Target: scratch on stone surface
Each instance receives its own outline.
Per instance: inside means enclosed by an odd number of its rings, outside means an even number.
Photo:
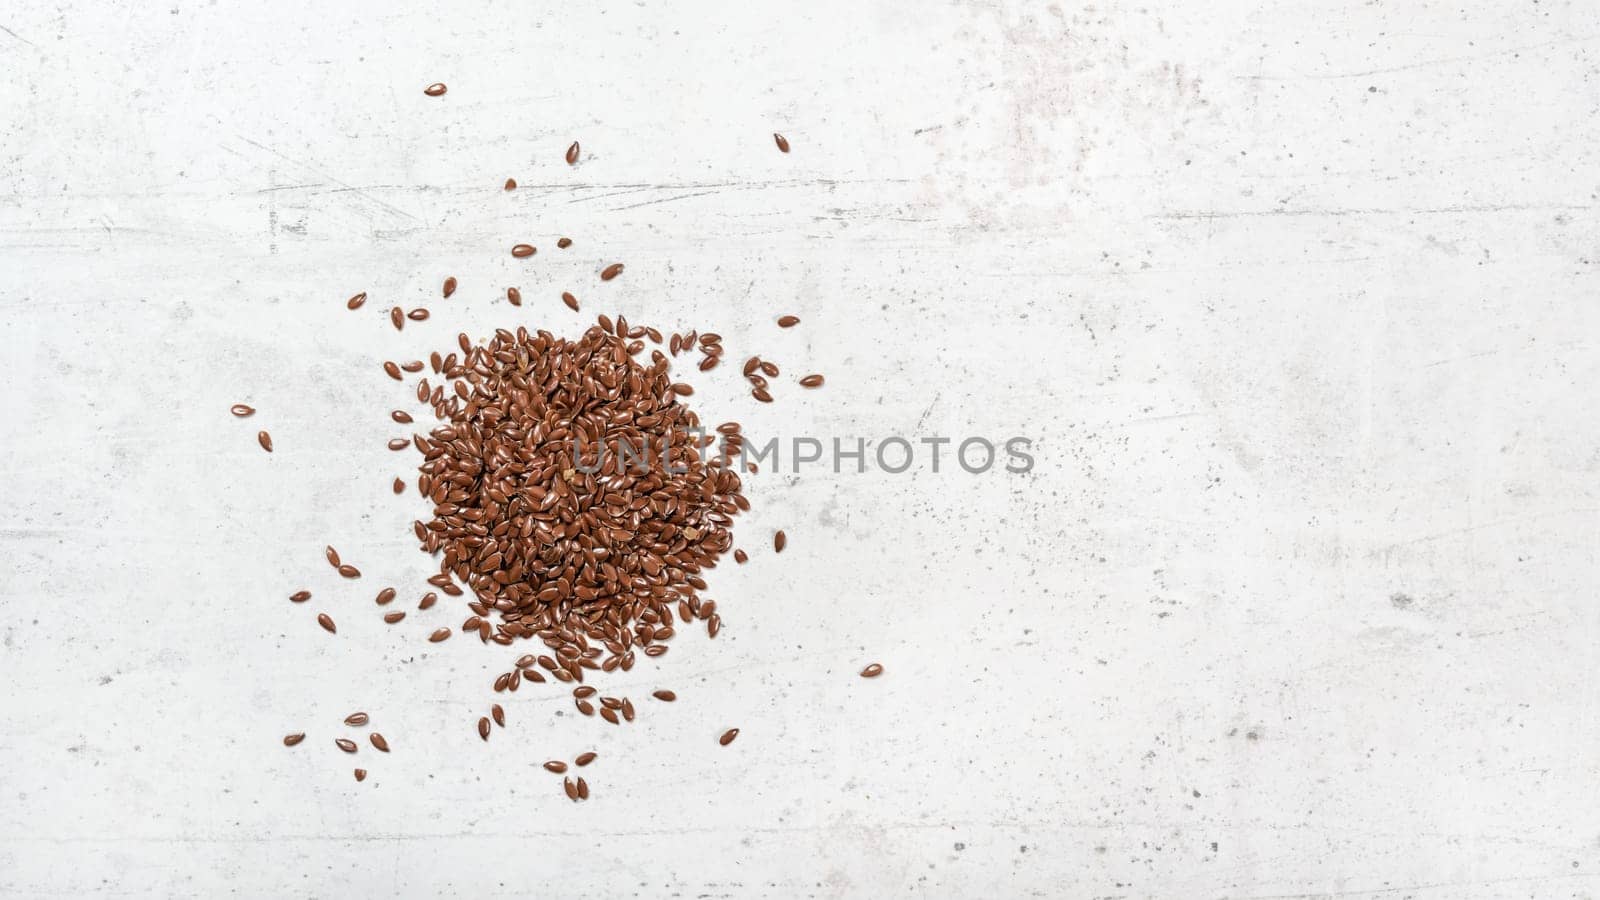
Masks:
[[[1275,76],[1259,75],[1236,76],[1241,80],[1278,81],[1309,80],[1337,80],[1395,73],[1465,62],[1474,62],[1541,49],[1585,43],[1600,39],[1600,35],[1581,36],[1542,42],[1478,54],[1427,60],[1395,66],[1353,72],[1316,75]]]
[[[327,177],[333,183],[348,191],[352,192],[385,210],[413,221],[419,220],[416,216],[400,208],[379,199],[359,188],[332,177],[314,165],[291,157],[269,146],[241,135],[238,137],[246,143],[272,154],[283,160],[305,168],[314,170]]]
[[[621,206],[613,207],[613,211],[621,211],[696,197],[712,195],[721,192],[718,190],[703,191],[685,194]]]
[[[3,31],[15,39],[31,46],[37,46],[35,43],[27,39],[18,34],[6,26],[0,25],[0,31]]]

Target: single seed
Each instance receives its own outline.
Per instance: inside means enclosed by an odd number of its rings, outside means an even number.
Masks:
[[[398,365],[392,361],[384,361],[383,366],[386,373],[395,380],[404,380]]]
[[[494,722],[502,728],[505,724],[505,716],[504,709],[498,704],[493,704],[491,708],[491,714]]]
[[[331,617],[324,613],[317,616],[317,620],[320,626],[325,630],[331,633],[336,633],[336,625]]]
[[[623,717],[626,721],[633,721],[635,716],[635,709],[629,698],[623,698],[622,702],[621,713]]]
[[[758,388],[752,391],[752,396],[759,401],[767,403],[774,402],[771,394],[764,388]]]
[[[704,371],[708,371],[716,366],[719,362],[719,358],[715,356],[706,356],[698,366],[699,370]]]
[[[575,801],[578,799],[578,793],[576,785],[570,777],[565,777],[563,786],[564,791],[570,800]]]
[[[575,765],[581,767],[588,766],[597,756],[596,752],[585,752],[577,756],[574,760]]]
[[[384,621],[389,624],[394,624],[399,622],[406,617],[405,611],[397,611],[388,613],[383,616]]]
[[[594,696],[597,692],[596,688],[585,685],[576,688],[572,691],[575,698],[582,699]]]
[[[526,654],[518,659],[515,664],[519,669],[525,669],[536,663],[536,657],[531,654]]]
[[[507,298],[511,305],[520,307],[522,304],[522,296],[519,289],[515,287],[507,288]]]
[[[493,685],[494,692],[501,692],[505,691],[509,683],[510,673],[503,673],[498,675]]]
[[[234,404],[231,408],[231,412],[234,416],[243,418],[254,414],[255,410],[254,408],[245,404]]]
[[[609,707],[603,707],[598,711],[601,717],[611,724],[615,725],[620,724],[619,719],[616,712]]]
[[[359,578],[361,575],[361,571],[352,565],[346,564],[339,566],[338,571],[341,576],[348,578]]]
[[[376,605],[386,605],[394,599],[397,593],[395,589],[391,587],[386,587],[379,592],[375,598]]]
[[[457,279],[452,276],[446,278],[443,283],[443,298],[449,298],[456,291],[457,285]]]
[[[600,277],[602,281],[609,281],[620,275],[625,266],[621,263],[613,263],[602,270]]]
[[[756,356],[751,356],[744,365],[742,372],[744,376],[748,377],[753,375],[760,367],[761,362],[760,358]]]
[[[721,623],[720,614],[711,614],[707,620],[708,637],[715,638],[720,631]]]
[[[364,781],[367,775],[367,770],[359,768],[355,768],[353,773],[356,781],[360,782]]]
[[[511,251],[514,258],[526,258],[532,256],[536,252],[536,248],[530,244],[520,243],[513,246]]]
[[[882,665],[877,663],[872,663],[867,666],[860,672],[860,676],[866,678],[878,677],[884,670]]]
[[[404,323],[404,311],[399,307],[393,307],[390,312],[391,323],[396,330],[402,330]]]
[[[270,435],[267,431],[263,430],[258,433],[258,442],[263,449],[269,453],[273,451],[273,443]]]
[[[789,328],[799,323],[800,319],[796,316],[792,315],[784,315],[777,320],[777,324],[783,328]]]
[[[397,438],[389,440],[387,446],[392,451],[402,450],[410,446],[411,441],[407,438]]]
[[[303,741],[305,737],[305,733],[293,733],[286,735],[283,739],[283,744],[287,747],[292,747],[297,745]]]
[[[652,696],[664,702],[672,702],[676,700],[676,695],[674,691],[662,689],[652,692]]]
[[[586,800],[589,796],[589,790],[588,785],[584,778],[578,776],[576,783],[577,798],[581,800]]]
[[[509,191],[514,190],[517,186],[517,182],[511,178],[507,178],[504,184],[504,190]]]
[[[564,304],[568,306],[571,310],[576,311],[580,310],[577,298],[569,292],[562,292],[562,299]]]
[[[414,421],[413,417],[408,413],[402,410],[395,410],[391,412],[391,417],[395,422],[403,424],[409,424]]]
[[[436,593],[432,592],[427,592],[422,596],[418,609],[421,610],[426,610],[432,607],[436,602],[438,598]]]
[[[437,97],[446,93],[448,87],[443,83],[432,83],[424,89],[424,93],[428,96],[433,97]]]
[[[774,534],[773,544],[775,552],[782,552],[785,548],[787,544],[787,540],[785,532],[780,529]]]
[[[773,137],[776,145],[780,151],[786,154],[790,152],[790,147],[786,138],[781,133],[774,133]]]
[[[748,554],[741,549],[736,549],[734,552],[734,558],[737,564],[744,564],[748,559]]]
[[[356,753],[358,749],[357,744],[352,740],[344,738],[339,738],[334,741],[339,749],[347,753]]]
[[[570,165],[576,164],[579,158],[580,148],[579,142],[574,141],[567,150],[565,156],[566,162]]]
[[[312,595],[310,591],[302,590],[290,595],[289,599],[293,602],[300,603],[310,599]]]
[[[568,768],[566,763],[558,760],[549,760],[542,765],[548,771],[559,774],[566,772]]]
[[[442,627],[435,630],[429,637],[430,642],[438,643],[448,639],[451,635],[451,629],[446,627]]]
[[[422,361],[414,360],[401,364],[401,369],[409,373],[416,373],[422,371],[425,365]]]
[[[344,724],[352,726],[359,726],[367,724],[370,719],[369,715],[364,712],[356,712],[349,715],[344,719]]]
[[[367,292],[361,292],[354,295],[347,300],[347,309],[352,310],[358,309],[366,303],[367,296]]]
[[[562,237],[558,239],[557,244],[558,248],[565,249],[571,246],[573,242],[569,237]]]
[[[429,311],[425,308],[418,308],[410,311],[406,316],[413,321],[423,321],[428,319],[430,315]]]
[[[739,735],[739,728],[732,728],[723,733],[718,740],[719,744],[723,746],[727,746]]]
[[[822,386],[824,382],[824,377],[820,374],[811,374],[800,379],[799,383],[802,387],[811,388]]]
[[[594,713],[594,706],[586,700],[579,699],[574,702],[576,707],[584,716],[592,716]]]
[[[478,732],[482,740],[487,741],[490,731],[490,723],[488,717],[480,717],[477,726]]]
[[[396,477],[393,482],[393,493],[397,495],[403,493],[405,486],[403,479]]]
[[[620,700],[614,697],[607,696],[599,698],[603,708],[610,710],[619,710],[622,704]]]
[[[341,564],[341,558],[336,549],[330,545],[325,547],[325,556],[330,565],[337,569]]]

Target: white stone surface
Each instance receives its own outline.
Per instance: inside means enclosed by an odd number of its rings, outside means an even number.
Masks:
[[[0,896],[1495,898],[1600,895],[1596,435],[1597,9],[1589,2],[975,3],[370,3],[15,0],[0,10],[0,364],[7,521],[0,528]],[[682,697],[622,730],[576,718],[563,691],[525,689],[507,700],[509,727],[482,744],[473,731],[512,652],[422,636],[466,616],[454,602],[386,628],[370,597],[389,583],[413,606],[429,564],[407,533],[420,502],[387,487],[411,456],[389,453],[386,411],[406,396],[378,365],[515,323],[572,332],[593,312],[723,332],[733,358],[757,351],[829,385],[764,408],[744,396],[730,367],[696,380],[698,409],[769,434],[1034,437],[1033,473],[761,474],[740,537],[753,562],[714,573],[725,636],[685,635],[666,658],[616,681],[634,697],[667,685]],[[594,800],[573,806],[538,762],[592,748]],[[332,747],[345,712],[367,709],[395,751],[349,758]],[[395,334],[384,312],[428,302],[435,318]],[[320,559],[331,542],[367,572],[343,584]],[[615,258],[628,272],[604,287],[593,272]],[[505,252],[520,239],[541,246],[529,264]],[[792,538],[781,558],[764,548],[778,526]],[[575,137],[586,149],[576,170],[559,158]],[[556,300],[570,287],[587,305],[577,317]],[[463,285],[449,303],[434,298],[446,274]],[[875,683],[853,674],[874,659],[888,669]]]

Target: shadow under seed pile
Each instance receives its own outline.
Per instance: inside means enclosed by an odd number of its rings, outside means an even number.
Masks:
[[[693,389],[671,381],[668,358],[657,352],[648,367],[632,357],[639,347],[624,318],[613,324],[603,319],[575,342],[541,332],[499,330],[487,345],[475,345],[460,335],[461,359],[452,354],[438,369],[453,388],[418,386],[443,424],[413,443],[424,455],[418,487],[435,504],[431,521],[413,524],[425,551],[440,556],[441,572],[469,586],[481,606],[499,611],[500,624],[481,623],[482,637],[501,643],[537,636],[556,653],[559,679],[583,681],[582,669],[632,668],[635,646],[655,657],[673,635],[672,604],[701,605],[696,592],[707,586],[699,574],[730,548],[732,516],[749,508],[738,477],[720,456],[700,453],[712,440],[695,436],[699,418],[679,400]]]

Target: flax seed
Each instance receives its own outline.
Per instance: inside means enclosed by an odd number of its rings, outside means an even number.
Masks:
[[[347,300],[347,309],[352,311],[360,308],[366,302],[367,296],[366,292],[361,292],[354,295]]]
[[[263,430],[258,433],[258,442],[263,449],[269,453],[273,451],[273,442],[270,435],[267,431]]]
[[[776,146],[781,152],[786,154],[790,152],[790,146],[786,137],[779,133],[774,133],[773,136]]]
[[[339,738],[334,741],[339,749],[347,753],[356,753],[358,749],[357,744],[352,740],[344,738]]]
[[[447,86],[443,83],[434,83],[429,85],[424,89],[424,93],[428,96],[433,97],[443,96],[447,91]]]
[[[336,625],[331,617],[324,613],[317,616],[317,620],[320,626],[325,630],[331,633],[336,633]]]
[[[732,728],[723,733],[719,738],[718,741],[721,746],[728,746],[739,735],[739,728]]]
[[[297,745],[303,741],[305,737],[305,733],[294,733],[286,735],[283,739],[283,744],[287,747],[292,747]]]
[[[575,141],[567,149],[565,155],[566,162],[570,165],[575,165],[579,159],[580,151],[580,146],[579,142]]]

